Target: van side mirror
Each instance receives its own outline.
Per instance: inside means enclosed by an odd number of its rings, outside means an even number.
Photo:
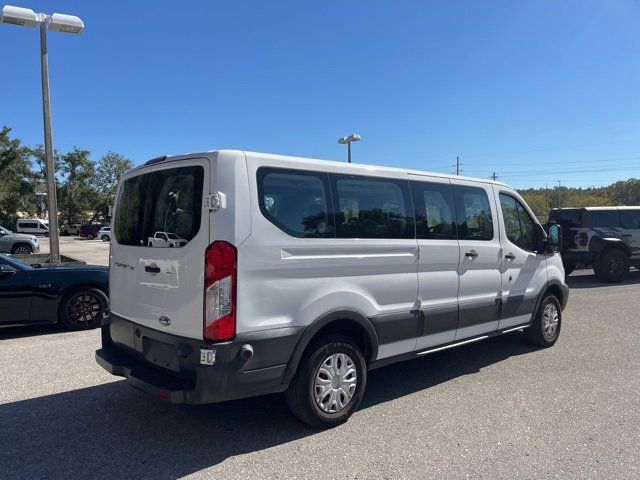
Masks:
[[[547,250],[552,253],[555,253],[560,251],[562,247],[562,231],[561,226],[554,222],[549,222],[547,229],[548,233],[547,240]]]

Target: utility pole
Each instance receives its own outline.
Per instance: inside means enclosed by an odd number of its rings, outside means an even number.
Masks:
[[[461,165],[459,160],[459,156],[457,156],[456,159],[456,175],[460,176],[460,167]]]
[[[493,181],[496,181],[497,177],[496,172],[493,172],[491,177]]]
[[[558,208],[561,208],[561,190],[560,192],[561,185],[561,181],[559,180],[557,181],[558,185]]]

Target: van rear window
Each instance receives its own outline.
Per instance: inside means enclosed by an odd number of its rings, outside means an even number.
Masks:
[[[204,170],[199,166],[187,166],[156,171],[139,175],[125,180],[119,193],[113,228],[117,242],[122,245],[163,248],[170,247],[182,247],[195,237],[200,229]]]

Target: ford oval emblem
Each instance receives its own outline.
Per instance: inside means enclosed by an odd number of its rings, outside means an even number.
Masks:
[[[165,316],[161,316],[159,319],[159,323],[163,326],[167,326],[171,324],[171,321],[169,317]]]

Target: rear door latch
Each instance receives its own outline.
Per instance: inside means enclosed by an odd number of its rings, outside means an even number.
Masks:
[[[226,208],[226,194],[219,192],[215,192],[214,194],[208,195],[204,197],[204,207],[212,211],[217,211],[222,208]]]

